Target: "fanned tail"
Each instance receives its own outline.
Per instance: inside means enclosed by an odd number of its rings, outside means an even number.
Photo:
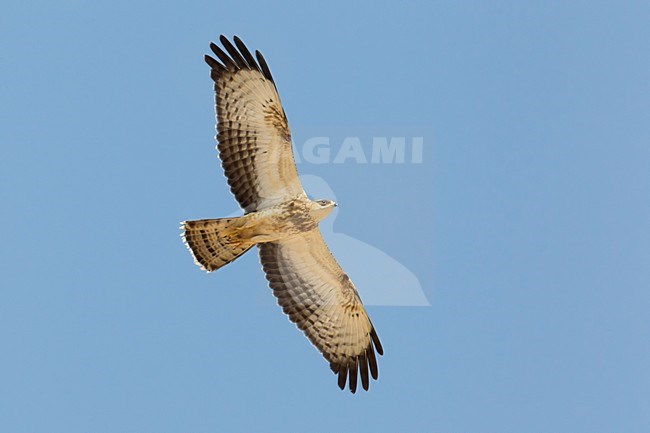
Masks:
[[[240,222],[240,218],[223,218],[221,219],[208,219],[183,222],[181,226],[183,240],[193,256],[196,264],[206,271],[211,272],[220,268],[233,261],[251,248],[255,244],[241,239],[236,230]]]

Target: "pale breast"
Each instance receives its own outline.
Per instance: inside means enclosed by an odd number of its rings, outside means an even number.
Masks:
[[[257,212],[260,221],[260,226],[265,232],[286,235],[297,234],[310,231],[317,227],[317,222],[313,217],[310,212],[307,201],[303,198],[296,198]]]

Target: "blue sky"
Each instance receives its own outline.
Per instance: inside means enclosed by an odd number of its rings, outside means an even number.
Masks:
[[[388,2],[296,5],[286,3],[110,1],[10,1],[2,7],[0,53],[0,220],[3,230],[0,281],[0,417],[4,432],[46,432],[385,431],[480,432],[650,432],[650,168],[650,7],[647,2]],[[300,163],[299,171],[326,181],[340,204],[332,231],[383,252],[417,278],[429,307],[368,306],[387,354],[379,359],[380,377],[367,393],[340,392],[326,364],[275,305],[254,252],[212,275],[195,268],[178,235],[179,220],[226,216],[237,209],[220,171],[213,142],[212,86],[202,56],[219,34],[239,35],[251,48],[263,51],[276,79],[297,146],[313,136],[329,136],[334,154],[345,136],[358,136],[365,152],[371,149],[371,136],[424,137],[422,164]],[[350,274],[362,291],[381,266],[370,262]]]

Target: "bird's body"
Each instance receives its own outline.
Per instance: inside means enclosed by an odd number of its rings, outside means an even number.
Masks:
[[[190,221],[184,221],[183,226],[185,239],[193,253],[203,243],[210,245],[212,241],[205,242],[204,234],[213,229],[219,229],[219,234],[226,240],[252,246],[259,243],[277,241],[296,235],[302,234],[317,228],[318,224],[332,209],[337,204],[325,200],[315,201],[301,196],[257,211],[253,211],[240,217],[221,219]],[[214,258],[209,255],[194,256],[198,265],[209,271],[215,270],[222,266],[216,266],[209,261]]]
[[[260,53],[256,52],[257,62],[239,38],[234,38],[235,46],[222,35],[221,41],[228,53],[212,43],[211,48],[220,61],[206,55],[215,87],[219,154],[231,190],[245,213],[241,217],[187,221],[182,224],[183,238],[198,265],[210,272],[231,262],[255,245],[259,248],[261,262],[270,286],[282,309],[320,351],[338,376],[338,384],[343,389],[348,381],[351,392],[356,392],[358,374],[364,389],[368,389],[370,375],[377,380],[378,374],[375,352],[382,354],[383,349],[353,284],[331,254],[320,234],[318,223],[328,215],[336,204],[330,200],[312,200],[307,197],[299,180],[293,157],[288,123],[267,64]]]
[[[258,223],[259,230],[254,236],[255,242],[266,242],[279,240],[290,236],[304,233],[316,228],[319,222],[329,214],[335,205],[334,202],[314,201],[302,196],[297,198],[283,202],[277,205],[251,213],[247,215],[254,216]]]

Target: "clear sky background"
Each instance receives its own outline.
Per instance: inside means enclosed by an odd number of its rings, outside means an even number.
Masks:
[[[650,430],[650,11],[648,2],[552,1],[372,2],[331,2],[310,6],[278,2],[8,1],[0,13],[0,222],[3,228],[0,252],[0,430],[8,432],[234,432],[311,431],[483,433],[646,432]],[[385,348],[378,379],[368,392],[341,392],[325,361],[275,306],[254,252],[210,276],[194,266],[178,235],[179,220],[224,216],[237,210],[220,170],[214,148],[212,85],[202,56],[220,33],[240,35],[251,48],[263,51],[274,75],[296,140],[326,134],[424,136],[422,164],[299,164],[300,173],[323,177],[341,203],[333,229],[385,252],[417,276],[431,307],[372,306],[368,308]],[[360,285],[364,275],[350,275]]]

